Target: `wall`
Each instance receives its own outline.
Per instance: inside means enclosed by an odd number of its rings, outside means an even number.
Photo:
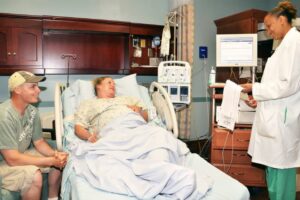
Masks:
[[[87,18],[104,19],[142,23],[157,24],[163,24],[163,19],[169,8],[169,5],[167,0],[94,0],[0,0],[0,13],[14,13],[36,15],[48,15],[61,16],[78,17]]]
[[[182,5],[188,4],[193,2],[195,0],[168,0],[169,2],[169,9],[171,10],[178,7]]]
[[[300,17],[300,1],[298,0],[291,0],[291,1],[298,11],[297,12],[298,17]],[[270,10],[275,7],[278,3],[279,2],[281,1],[277,0],[269,0],[269,10]]]

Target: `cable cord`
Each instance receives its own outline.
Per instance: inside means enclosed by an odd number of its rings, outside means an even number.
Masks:
[[[202,157],[203,152],[206,147],[212,139],[215,134],[215,132],[213,132],[207,139],[207,140],[203,145],[199,153],[200,156]]]
[[[227,133],[224,144],[222,150],[222,160],[223,168],[225,173],[228,173],[231,167],[233,160],[233,154],[234,152],[233,147],[234,135],[232,132],[231,143],[231,158],[228,168],[226,169],[224,153],[228,138],[229,134],[231,134],[230,131],[227,131]]]
[[[230,74],[229,79],[233,78],[238,84],[239,82],[239,80],[236,76],[234,72],[233,67],[231,67],[230,70]]]

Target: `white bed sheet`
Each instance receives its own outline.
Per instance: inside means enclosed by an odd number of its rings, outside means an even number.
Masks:
[[[208,200],[249,200],[250,198],[249,192],[247,188],[236,180],[230,177],[221,171],[214,167],[206,161],[196,154],[189,154],[186,159],[185,166],[194,169],[198,173],[205,174],[211,176],[215,180],[213,187],[206,195],[203,199]],[[86,180],[73,174],[69,177],[72,186],[71,191],[72,200],[127,200],[137,200],[134,198],[117,194],[107,192],[94,188],[87,183]]]

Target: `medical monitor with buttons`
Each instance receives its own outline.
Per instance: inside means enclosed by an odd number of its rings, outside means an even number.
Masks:
[[[172,103],[176,103],[189,104],[191,100],[191,68],[188,62],[180,61],[167,61],[165,62],[161,62],[158,68],[158,81],[166,90],[170,96]]]

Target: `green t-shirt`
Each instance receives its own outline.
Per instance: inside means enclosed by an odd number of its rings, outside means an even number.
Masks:
[[[41,123],[38,111],[38,109],[31,105],[28,105],[23,116],[21,116],[13,106],[11,100],[8,100],[0,104],[0,149],[13,149],[17,150],[22,153],[29,148],[31,141],[35,141],[42,138],[42,134]],[[0,161],[4,159],[0,153]]]

